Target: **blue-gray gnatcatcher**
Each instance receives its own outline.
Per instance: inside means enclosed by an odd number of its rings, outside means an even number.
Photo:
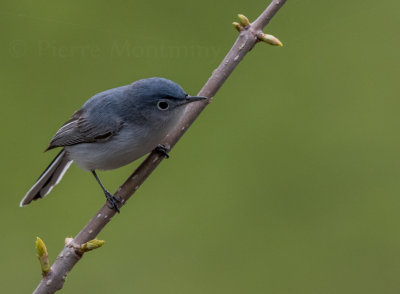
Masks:
[[[190,96],[177,84],[164,78],[149,78],[140,80],[128,85],[112,89],[96,94],[85,103],[82,108],[74,113],[71,119],[60,128],[50,142],[46,151],[58,147],[62,147],[62,149],[21,201],[19,206],[25,206],[33,200],[45,197],[60,180],[70,165],[74,160],[82,169],[91,171],[103,190],[111,208],[115,208],[119,212],[117,203],[119,200],[107,191],[96,174],[95,170],[108,170],[118,168],[127,164],[150,152],[155,148],[167,154],[160,143],[179,120],[184,112],[186,104],[196,101],[206,99],[206,97]]]

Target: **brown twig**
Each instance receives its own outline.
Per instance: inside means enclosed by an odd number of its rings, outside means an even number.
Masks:
[[[258,17],[254,23],[248,25],[243,16],[239,16],[240,24],[234,23],[235,27],[240,31],[238,38],[221,63],[197,95],[209,97],[206,102],[196,102],[188,105],[186,112],[183,118],[172,132],[166,137],[165,144],[171,148],[174,146],[207,105],[236,67],[244,57],[254,46],[259,41],[264,41],[261,37],[263,34],[262,30],[287,0],[273,0],[263,13]],[[74,239],[67,244],[59,255],[49,271],[42,279],[34,293],[53,293],[62,288],[66,277],[69,272],[77,262],[81,259],[83,255],[82,251],[76,249],[83,244],[95,238],[98,234],[111,219],[115,215],[115,210],[111,209],[105,204],[100,210],[78,234]],[[161,162],[165,155],[153,151],[115,193],[115,196],[121,197],[123,206],[126,202]]]

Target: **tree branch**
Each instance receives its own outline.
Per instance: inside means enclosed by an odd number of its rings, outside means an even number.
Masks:
[[[164,143],[171,148],[173,147],[212,99],[217,92],[236,67],[244,57],[254,46],[259,41],[264,39],[260,38],[263,34],[262,30],[287,0],[273,0],[261,15],[251,24],[242,23],[236,27],[240,32],[238,37],[233,46],[198,94],[200,96],[204,96],[208,97],[206,102],[196,102],[188,105],[184,116],[173,131],[168,135]],[[62,288],[66,277],[69,272],[82,257],[83,255],[82,251],[77,250],[82,244],[94,239],[115,214],[115,210],[108,208],[107,202],[100,210],[78,234],[73,240],[66,244],[49,271],[42,279],[34,293],[53,293]],[[153,171],[161,162],[165,158],[160,153],[153,151],[123,184],[116,192],[115,196],[122,198],[122,206],[128,200]]]

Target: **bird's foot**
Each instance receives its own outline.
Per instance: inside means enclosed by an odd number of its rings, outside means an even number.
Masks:
[[[170,157],[168,153],[170,149],[169,145],[165,144],[159,144],[154,150],[164,156],[168,159]]]
[[[105,190],[105,195],[107,199],[108,203],[108,207],[111,209],[115,209],[118,213],[120,213],[120,209],[118,205],[120,203],[122,203],[122,199],[119,197],[113,196],[110,192],[106,191]]]

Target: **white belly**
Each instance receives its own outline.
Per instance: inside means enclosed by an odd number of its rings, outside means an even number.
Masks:
[[[141,131],[139,134],[124,127],[120,131],[119,133],[106,142],[88,143],[83,143],[65,147],[69,158],[77,163],[82,169],[89,170],[104,170],[115,169],[130,163],[133,161],[150,152],[157,146],[166,135],[166,130],[161,130],[155,133],[153,130],[151,137],[147,132]]]

